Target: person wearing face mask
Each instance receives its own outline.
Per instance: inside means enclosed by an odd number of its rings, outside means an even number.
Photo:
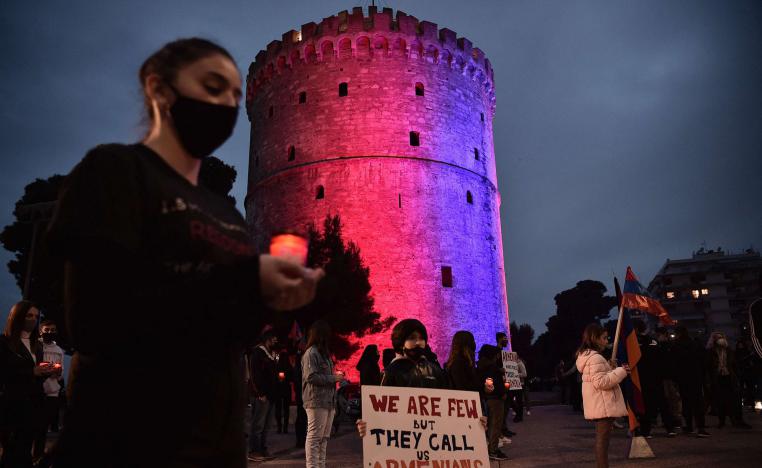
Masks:
[[[68,341],[76,351],[71,360],[69,408],[54,456],[55,468],[98,466],[160,467],[167,468],[191,466],[242,467],[246,466],[246,442],[243,428],[246,399],[243,358],[265,321],[264,309],[289,310],[303,306],[313,299],[317,283],[324,273],[281,258],[258,254],[245,220],[230,202],[198,183],[202,160],[222,145],[232,133],[239,113],[241,78],[235,62],[225,49],[205,39],[189,38],[168,43],[145,60],[139,73],[149,129],[140,143],[100,145],[92,149],[65,179],[47,237],[49,251],[65,262],[65,309]]]
[[[55,432],[59,432],[59,415],[61,407],[60,400],[60,392],[63,387],[64,357],[64,350],[56,344],[55,340],[57,336],[57,325],[52,321],[46,320],[41,323],[40,330],[43,357],[43,361],[53,366],[56,371],[42,382],[45,395],[44,412],[42,423],[35,442],[33,456],[37,458],[43,455],[48,430]]]
[[[416,319],[405,319],[397,323],[393,329],[391,337],[392,345],[396,353],[396,357],[386,369],[381,385],[388,386],[435,388],[450,388],[446,375],[438,364],[427,359],[425,349],[428,336],[424,325]]]
[[[712,398],[712,405],[717,414],[719,421],[718,428],[724,428],[726,420],[726,416],[730,417],[731,423],[734,427],[746,429],[752,428],[742,419],[742,411],[738,377],[734,351],[729,346],[726,336],[721,332],[713,332],[710,337],[707,344],[707,364]]]
[[[41,410],[44,402],[43,381],[56,372],[54,365],[44,362],[42,347],[39,342],[39,311],[30,301],[20,301],[11,308],[3,333],[0,337],[0,405],[0,432],[2,436],[1,445],[3,449],[0,466],[4,468],[27,468],[32,466],[32,451],[34,442],[43,418]]]

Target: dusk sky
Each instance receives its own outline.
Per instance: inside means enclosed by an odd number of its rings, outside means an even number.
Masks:
[[[667,258],[686,258],[703,245],[737,252],[762,243],[762,1],[642,1],[620,0],[580,1],[482,1],[408,0],[376,3],[452,29],[484,51],[494,67],[497,104],[494,126],[498,181],[502,197],[503,238],[511,319],[544,332],[546,319],[555,312],[554,295],[584,279],[602,280],[613,293],[612,271],[621,277],[629,264],[646,285]],[[93,145],[110,142],[140,141],[142,98],[137,75],[141,63],[164,43],[182,37],[202,35],[230,49],[244,77],[257,52],[289,30],[371,1],[354,2],[325,0],[152,1],[10,0],[0,3],[0,100],[0,134],[3,147],[0,162],[0,225],[11,224],[13,207],[31,180],[67,173]],[[216,154],[239,171],[233,194],[243,210],[248,160],[248,123],[242,110],[234,135]],[[0,320],[21,295],[5,265],[12,255],[0,249]]]

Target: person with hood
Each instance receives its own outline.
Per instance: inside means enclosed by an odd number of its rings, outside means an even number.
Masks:
[[[601,353],[608,343],[608,332],[596,322],[587,326],[583,333],[582,342],[577,352],[576,366],[582,377],[582,395],[584,414],[585,419],[595,421],[596,429],[596,439],[595,448],[597,468],[608,468],[608,453],[609,441],[614,419],[627,415],[625,403],[619,384],[630,372],[629,367],[625,364],[613,370]]]
[[[391,339],[396,356],[386,369],[380,385],[385,386],[416,387],[423,388],[450,388],[446,375],[437,362],[427,359],[426,345],[428,340],[426,328],[421,322],[415,319],[406,319],[399,322],[393,329]]]
[[[734,351],[729,348],[726,336],[721,332],[713,332],[707,344],[707,366],[712,398],[712,406],[717,413],[719,421],[718,428],[724,428],[726,417],[730,417],[731,423],[734,427],[746,429],[752,428],[742,419],[742,411],[738,377]]]

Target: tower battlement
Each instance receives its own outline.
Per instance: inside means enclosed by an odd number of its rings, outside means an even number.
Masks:
[[[250,67],[247,79],[247,110],[250,110],[250,101],[260,88],[270,82],[275,75],[284,74],[301,65],[344,60],[402,59],[427,61],[434,66],[443,67],[470,78],[479,84],[492,114],[495,106],[494,73],[491,65],[482,50],[473,46],[471,41],[446,28],[439,29],[436,23],[419,20],[415,17],[398,10],[394,16],[392,8],[384,8],[381,12],[374,6],[369,6],[367,17],[362,7],[354,7],[351,13],[345,10],[336,15],[325,18],[319,23],[310,22],[302,25],[300,31],[292,30],[283,34],[282,39],[270,42],[265,50],[259,52]]]

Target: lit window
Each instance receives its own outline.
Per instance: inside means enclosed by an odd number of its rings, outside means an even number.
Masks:
[[[700,291],[695,289],[691,291],[691,293],[693,298],[699,298],[700,296]]]
[[[344,97],[348,95],[348,83],[344,82],[339,84],[339,95],[340,97]]]
[[[667,291],[669,292],[666,292],[666,298],[669,299],[674,299],[675,297],[675,292],[671,291]]]
[[[701,295],[705,295],[703,296],[709,295],[709,289],[705,288],[701,289]]]
[[[441,272],[442,274],[442,286],[448,288],[453,287],[453,281],[452,268],[449,266],[442,266]]]
[[[419,132],[410,131],[409,135],[410,141],[410,145],[413,146],[420,146],[420,137]]]

